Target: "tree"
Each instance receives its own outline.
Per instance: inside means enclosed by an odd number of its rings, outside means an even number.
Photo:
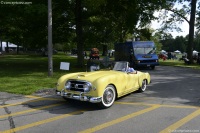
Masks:
[[[191,62],[193,62],[193,54],[194,40],[194,30],[195,20],[196,8],[197,0],[192,0],[191,5],[190,21],[189,26],[189,33],[188,48],[188,57]]]
[[[174,39],[173,44],[173,49],[174,47],[173,51],[178,50],[180,50],[182,52],[186,52],[186,44],[187,46],[186,42],[187,43],[186,39],[182,36],[178,36]]]
[[[139,0],[119,0],[115,2],[112,0],[96,0],[95,2],[92,0],[69,0],[71,1],[62,0],[56,1],[54,0],[52,4],[53,14],[53,42],[56,43],[62,44],[71,48],[72,45],[76,44],[78,51],[77,66],[83,66],[83,50],[88,49],[94,47],[102,48],[103,45],[110,46],[117,42],[121,42],[131,38],[134,32],[141,35],[146,39],[150,39],[151,33],[150,35],[146,26],[151,20],[156,18],[153,15],[155,10],[160,9],[162,4],[167,0]],[[22,45],[27,48],[31,48],[38,49],[47,46],[47,1],[35,0],[31,5],[7,5],[0,9],[0,16],[5,21],[0,20],[0,32],[3,33],[0,37],[5,41],[9,41]]]
[[[194,29],[196,9],[197,0],[190,0],[192,1],[186,0],[168,0],[168,2],[164,5],[162,9],[173,12],[169,18],[165,18],[167,19],[164,23],[163,29],[165,30],[167,29],[171,29],[175,28],[176,30],[180,31],[180,28],[175,25],[174,26],[174,22],[180,22],[180,23],[184,21],[188,22],[189,26],[189,34],[187,50],[189,60],[192,62],[193,62],[193,55],[192,55],[194,44]],[[176,2],[181,3],[182,3],[183,7],[184,8],[178,9],[179,8],[174,8]],[[190,15],[190,19],[188,21],[187,16],[188,15]],[[166,13],[162,15],[166,16]],[[189,5],[187,5],[188,1],[189,3]],[[186,5],[185,3],[183,2],[186,2]]]
[[[47,45],[47,1],[45,1],[35,0],[35,1],[29,4],[19,4],[21,5],[13,4],[1,4],[0,13],[1,20],[0,21],[0,29],[1,35],[0,37],[2,40],[14,43],[18,45],[22,45],[23,47],[30,48],[37,48],[46,47]],[[8,2],[15,2],[17,1],[11,0]],[[26,0],[23,0],[19,2],[26,2]],[[6,1],[1,1],[4,2]]]

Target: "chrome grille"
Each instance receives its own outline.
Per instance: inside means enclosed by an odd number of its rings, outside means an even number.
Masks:
[[[70,90],[77,91],[84,92],[83,86],[85,82],[86,83],[87,82],[82,81],[76,81],[70,80],[71,84],[71,86]]]

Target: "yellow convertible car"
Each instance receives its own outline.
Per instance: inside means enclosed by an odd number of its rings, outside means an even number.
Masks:
[[[146,90],[146,86],[150,83],[150,77],[149,73],[144,73],[138,70],[135,74],[127,72],[128,68],[128,62],[126,62],[120,61],[115,63],[113,70],[98,71],[88,72],[82,72],[67,74],[59,78],[57,84],[56,91],[57,95],[61,96],[65,99],[73,99],[82,101],[86,101],[100,105],[103,108],[108,108],[112,106],[116,98],[118,98],[135,91],[138,90],[142,92]]]

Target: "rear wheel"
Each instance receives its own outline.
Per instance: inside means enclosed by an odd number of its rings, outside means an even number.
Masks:
[[[103,94],[101,103],[99,103],[100,107],[103,108],[108,108],[112,106],[115,100],[116,96],[116,92],[114,86],[110,85],[108,85],[105,89]]]
[[[64,96],[62,96],[63,99],[69,102],[75,101],[75,100],[68,98]]]
[[[146,90],[147,86],[147,80],[144,79],[142,82],[142,85],[139,89],[140,92],[144,92]]]
[[[61,97],[65,100],[67,100],[69,99],[64,96]]]

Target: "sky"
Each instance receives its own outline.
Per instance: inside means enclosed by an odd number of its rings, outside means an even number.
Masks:
[[[189,34],[189,25],[185,20],[182,24],[178,24],[177,22],[177,26],[179,26],[181,28],[182,32],[178,32],[174,30],[173,32],[168,32],[171,33],[174,38],[177,36],[183,36],[184,37]],[[160,28],[161,23],[159,23],[156,21],[152,21],[151,28],[153,28],[155,30],[159,28]],[[175,6],[176,8],[180,9],[184,8],[182,6],[182,4],[180,4],[176,3]],[[159,12],[155,12],[154,15],[154,16],[158,16],[159,14]],[[185,6],[186,5],[190,4],[188,2],[184,2]],[[189,20],[189,16],[187,16],[188,18]]]
[[[189,24],[186,22],[181,23],[183,24],[177,24],[182,30],[182,32],[178,32],[174,30],[173,32],[168,32],[171,33],[174,38],[177,36],[183,36],[184,37],[189,34]],[[159,28],[160,28],[161,23],[159,23],[156,21],[152,21],[151,28],[153,28],[155,30]]]

